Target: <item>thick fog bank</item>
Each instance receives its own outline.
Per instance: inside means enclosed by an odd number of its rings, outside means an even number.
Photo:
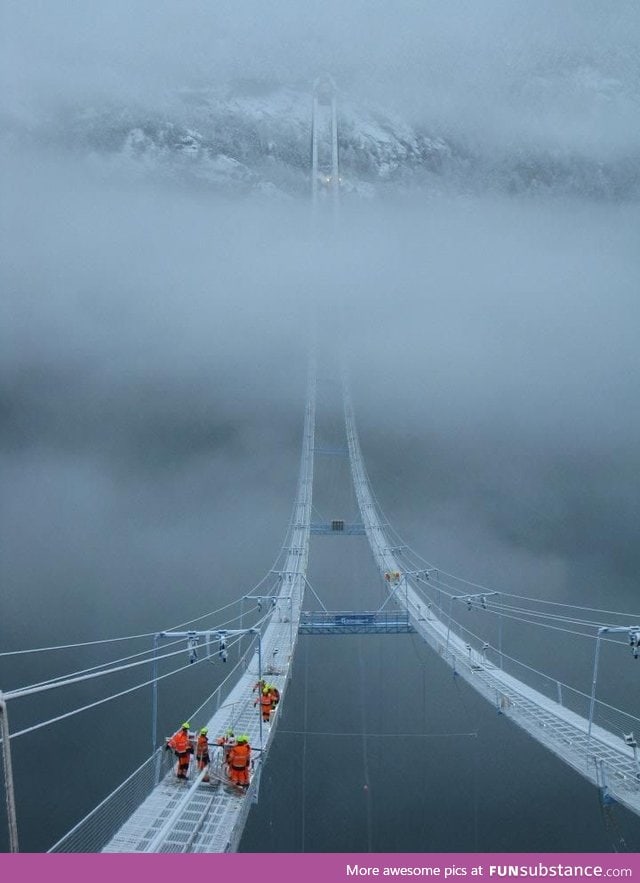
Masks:
[[[220,537],[236,515],[245,524],[280,512],[282,531],[294,487],[309,341],[317,333],[323,374],[337,377],[340,345],[348,355],[363,441],[380,495],[420,533],[420,516],[444,509],[452,527],[478,525],[517,550],[568,557],[596,556],[609,576],[629,581],[638,565],[633,520],[638,481],[637,208],[539,199],[434,199],[345,208],[336,230],[314,225],[306,202],[284,206],[258,200],[209,200],[189,191],[109,184],[87,169],[34,155],[11,161],[3,220],[6,254],[2,362],[6,532],[15,537],[4,565],[12,594],[24,588],[56,605],[51,582],[91,583],[92,566],[109,557],[99,538],[117,543],[118,570],[128,561],[134,583],[144,562],[171,537],[172,556],[190,560],[205,584],[204,568],[223,553],[206,551],[201,519],[221,522],[210,534]],[[437,560],[438,546],[425,536],[422,551]],[[39,555],[26,559],[37,533]],[[255,559],[256,570],[267,565],[266,552]]]

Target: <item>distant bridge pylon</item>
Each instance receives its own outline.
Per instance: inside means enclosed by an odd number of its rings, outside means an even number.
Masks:
[[[321,199],[328,195],[334,212],[337,212],[340,198],[340,182],[337,123],[337,89],[334,81],[329,75],[324,75],[315,80],[313,90],[311,144],[312,186],[312,203],[315,211]]]

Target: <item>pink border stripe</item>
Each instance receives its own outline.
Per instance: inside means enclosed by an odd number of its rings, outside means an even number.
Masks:
[[[199,879],[215,883],[223,873],[231,883],[270,881],[276,879],[281,883],[346,883],[377,878],[382,883],[393,878],[445,881],[456,883],[466,878],[465,883],[480,879],[486,883],[499,883],[503,881],[541,879],[553,883],[560,877],[590,881],[630,880],[640,883],[640,855],[600,853],[510,854],[428,853],[402,854],[292,854],[271,853],[267,854],[199,855],[107,855],[85,854],[78,855],[0,854],[0,879],[57,883],[143,883],[148,879],[154,883],[174,883],[178,880],[194,879],[197,874],[204,875]]]

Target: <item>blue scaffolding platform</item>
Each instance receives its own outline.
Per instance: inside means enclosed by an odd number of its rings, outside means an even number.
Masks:
[[[299,629],[299,634],[399,634],[414,633],[415,629],[410,623],[408,615],[400,611],[395,612],[323,611],[303,611],[300,618]]]
[[[328,522],[312,522],[310,526],[310,533],[316,535],[346,535],[350,536],[357,535],[367,535],[363,523],[349,523],[337,518]]]

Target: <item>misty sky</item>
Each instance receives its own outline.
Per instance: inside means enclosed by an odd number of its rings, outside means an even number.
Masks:
[[[236,198],[182,187],[180,180],[133,180],[70,151],[22,144],[15,137],[2,141],[0,392],[2,647],[115,634],[161,627],[247,590],[268,570],[284,536],[296,485],[310,328],[319,335],[321,382],[337,380],[340,341],[347,349],[364,456],[377,494],[394,523],[426,557],[453,572],[516,592],[638,611],[640,461],[638,204],[624,201],[486,195],[404,196],[345,207],[336,234],[314,234],[307,202]],[[515,154],[528,142],[597,159],[639,152],[640,11],[634,2],[408,2],[167,2],[46,2],[1,0],[1,115],[27,125],[48,125],[66,104],[91,109],[103,101],[157,110],[173,89],[252,78],[303,86],[328,69],[351,100],[374,101],[441,134]]]

